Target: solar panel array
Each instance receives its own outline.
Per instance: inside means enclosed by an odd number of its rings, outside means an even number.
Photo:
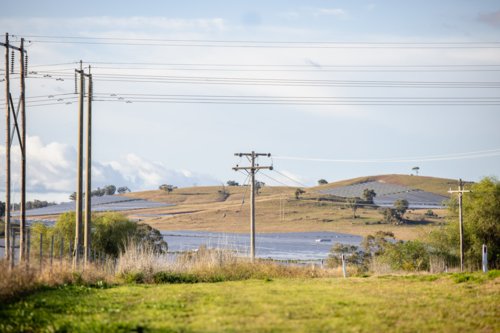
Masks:
[[[377,182],[366,182],[347,186],[319,191],[315,192],[317,193],[328,194],[345,197],[362,197],[363,191],[366,189],[374,190],[377,196],[374,199],[374,203],[379,206],[392,207],[395,200],[406,199],[409,203],[409,208],[437,208],[442,205],[442,201],[450,199],[447,197],[431,193],[413,188]]]
[[[318,191],[316,193],[328,194],[333,195],[345,197],[362,197],[363,192],[365,189],[374,190],[377,195],[378,196],[406,191],[418,191],[417,189],[395,185],[377,182],[366,182],[352,185]]]
[[[100,197],[95,197],[91,198],[91,211],[122,211],[140,209],[173,206],[172,204],[155,202],[131,197],[107,196]],[[76,201],[67,202],[56,205],[36,209],[26,210],[26,216],[58,214],[74,210],[76,210]],[[10,213],[13,216],[21,215],[19,211]],[[85,202],[83,202],[83,207],[85,210]]]

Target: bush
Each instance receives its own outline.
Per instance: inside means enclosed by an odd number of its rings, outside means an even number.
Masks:
[[[492,270],[490,271],[486,274],[486,277],[489,279],[494,279],[498,277],[500,277],[500,270]]]

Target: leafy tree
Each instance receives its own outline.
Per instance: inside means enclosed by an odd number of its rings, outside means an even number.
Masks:
[[[116,257],[124,250],[125,245],[128,240],[133,240],[153,244],[158,251],[167,251],[168,245],[163,239],[159,231],[147,225],[134,222],[129,220],[124,214],[115,212],[108,212],[100,214],[93,212],[91,216],[91,248]],[[50,236],[55,236],[55,241],[60,242],[61,237],[64,238],[64,253],[68,253],[69,249],[69,239],[74,245],[75,234],[76,212],[70,211],[60,215],[54,227],[45,226],[41,223],[35,223],[31,229],[32,234],[36,234],[43,233],[43,251],[47,253],[50,249]],[[33,237],[32,242],[32,247],[36,252],[39,248],[39,237]]]
[[[318,185],[324,185],[329,183],[324,179],[321,179],[319,180],[318,181]]]
[[[227,185],[230,186],[239,186],[239,183],[235,181],[229,180],[228,182],[227,180]]]
[[[425,214],[427,216],[434,216],[434,212],[433,211],[429,209]]]
[[[413,241],[399,241],[394,244],[387,242],[385,250],[380,257],[381,262],[385,262],[389,264],[393,270],[399,270],[401,269],[412,272],[420,270],[428,270],[430,261],[429,254],[429,245],[419,240]]]
[[[124,186],[119,188],[118,187],[117,192],[120,194],[129,193],[132,191],[126,186]]]
[[[77,193],[76,192],[72,192],[74,193],[70,194],[69,199],[73,201],[76,201],[77,197]]]
[[[259,194],[259,190],[260,190],[262,186],[265,186],[265,183],[260,181],[256,181],[255,184],[255,188],[257,195]]]
[[[304,193],[305,193],[305,191],[301,189],[297,188],[294,193],[297,200],[298,200],[300,195]]]
[[[415,167],[411,169],[414,171],[415,171],[417,176],[418,176],[418,172],[420,168],[419,167]]]
[[[363,192],[362,197],[364,201],[368,202],[373,204],[373,199],[376,195],[375,191],[372,189],[365,189]]]
[[[354,265],[359,266],[363,263],[364,258],[364,254],[360,251],[358,253],[358,247],[353,245],[343,244],[336,242],[332,248],[330,249],[329,258],[326,260],[328,267],[333,268],[340,266],[342,263],[341,255],[345,256],[346,263]]]
[[[375,257],[382,255],[390,242],[387,241],[387,237],[388,238],[396,239],[392,232],[378,231],[373,235],[367,235],[364,239],[360,244],[363,249],[364,253],[367,253]]]
[[[409,207],[409,204],[407,200],[405,199],[399,199],[401,200],[396,200],[393,204],[396,210],[399,214],[401,219],[403,219],[404,214]]]
[[[350,197],[346,199],[345,207],[347,208],[351,208],[353,212],[353,217],[355,220],[356,216],[355,214],[357,209],[360,206],[359,203],[362,200],[358,197]]]
[[[0,200],[0,216],[4,216],[5,214],[5,202],[1,202]]]
[[[488,248],[488,263],[489,267],[500,269],[500,180],[496,177],[485,177],[479,183],[475,183],[472,187],[473,193],[468,193],[463,196],[463,214],[464,254],[466,263],[476,263],[480,266],[482,255],[482,245],[485,244]],[[452,199],[447,202],[448,208],[448,225],[430,234],[424,234],[423,239],[430,244],[433,254],[441,256],[454,263],[459,263],[459,250],[460,239],[458,213],[458,205],[456,201]]]
[[[159,189],[167,192],[168,195],[172,190],[173,192],[174,186],[172,185],[168,185],[164,184],[159,186]]]
[[[396,210],[389,207],[381,207],[377,210],[382,216],[383,214],[383,221],[389,223],[398,223],[400,220]]]
[[[105,195],[114,195],[116,191],[116,187],[113,185],[108,185],[106,186],[105,187]]]

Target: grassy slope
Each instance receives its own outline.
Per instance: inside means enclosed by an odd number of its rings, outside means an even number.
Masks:
[[[437,228],[439,223],[444,223],[445,220],[424,218],[423,212],[414,212],[406,216],[414,222],[400,226],[385,224],[375,224],[382,218],[374,209],[358,209],[356,214],[360,218],[353,219],[351,210],[343,209],[343,204],[327,202],[316,203],[315,199],[319,196],[308,189],[300,201],[295,200],[293,194],[295,188],[285,187],[263,187],[260,195],[256,196],[256,229],[257,233],[274,232],[327,231],[334,231],[362,235],[372,234],[379,230],[394,232],[398,239],[411,240],[418,236],[417,228],[422,227],[427,231]],[[249,187],[225,187],[229,195],[226,199],[217,191],[222,191],[221,185],[212,187],[197,187],[177,189],[169,194],[163,191],[157,191],[133,192],[125,196],[137,197],[161,202],[174,203],[175,207],[155,208],[127,212],[131,217],[143,219],[153,227],[163,231],[184,230],[195,230],[237,232],[248,232],[249,208]],[[170,214],[184,212],[193,212],[188,214],[163,217],[147,218],[133,214]],[[285,221],[280,221],[280,197],[287,198],[285,202]],[[435,211],[442,216],[444,211]],[[222,219],[222,213],[226,213],[226,217]],[[245,204],[240,203],[245,197]]]
[[[449,197],[451,195],[447,192],[451,186],[446,182],[456,183],[456,180],[443,178],[420,176],[414,176],[393,174],[391,175],[383,175],[362,177],[330,183],[325,185],[313,187],[311,190],[315,191],[351,185],[363,182],[374,181],[396,185],[410,187]]]
[[[491,332],[500,331],[500,278],[483,283],[469,282],[455,284],[450,276],[440,275],[436,279],[417,276],[413,277],[300,279],[279,279],[272,281],[254,280],[234,282],[169,285],[124,285],[106,289],[94,289],[83,287],[68,287],[40,292],[10,306],[0,306],[0,330],[5,331],[19,331],[21,325],[34,331],[109,332],[129,331],[150,332],[302,332],[333,331],[374,332],[470,332],[474,331]]]

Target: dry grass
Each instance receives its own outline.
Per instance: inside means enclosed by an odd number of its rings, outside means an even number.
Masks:
[[[450,186],[446,183],[456,183],[457,180],[422,176],[414,176],[394,174],[382,175],[362,177],[330,183],[325,185],[315,187],[310,190],[321,190],[340,187],[363,182],[376,181],[384,183],[415,188],[448,197],[451,195],[447,192]]]
[[[55,261],[51,267],[48,258],[42,262],[43,268],[41,274],[38,265],[28,267],[23,264],[16,264],[11,272],[10,267],[10,263],[4,259],[0,259],[0,303],[9,303],[16,300],[22,296],[47,287],[54,287],[66,284],[89,285],[95,284],[101,281],[108,283],[112,282],[114,278],[103,272],[102,267],[98,267],[91,265],[87,266],[85,270],[73,270],[65,264],[61,265]]]

